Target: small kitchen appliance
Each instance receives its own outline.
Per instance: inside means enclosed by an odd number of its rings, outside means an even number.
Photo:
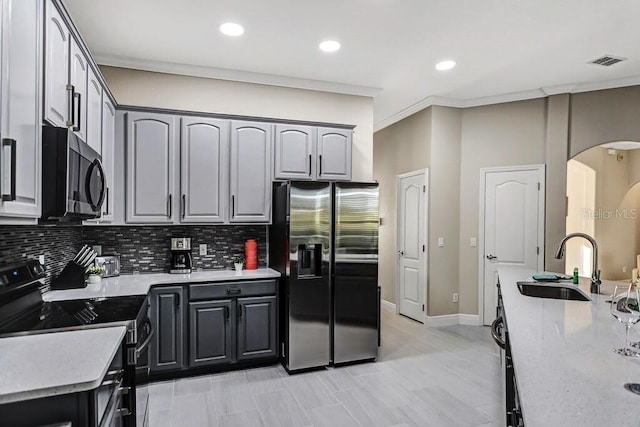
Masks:
[[[171,238],[171,260],[170,273],[183,274],[190,274],[192,271],[192,266],[193,264],[191,252],[191,238],[185,237],[178,238]]]

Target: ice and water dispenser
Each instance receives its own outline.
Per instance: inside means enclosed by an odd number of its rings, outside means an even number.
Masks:
[[[322,244],[318,243],[319,244],[298,244],[298,278],[303,278],[322,277]]]

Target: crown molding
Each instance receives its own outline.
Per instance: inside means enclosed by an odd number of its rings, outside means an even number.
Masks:
[[[378,88],[329,82],[325,81],[307,79],[235,70],[151,60],[143,60],[119,56],[95,54],[94,57],[97,63],[101,65],[179,75],[208,78],[232,81],[317,91],[360,96],[373,97],[383,89]]]
[[[632,76],[632,77],[588,83],[577,83],[545,87],[537,89],[477,98],[461,99],[434,96],[430,96],[384,119],[374,123],[374,132],[381,130],[425,108],[432,106],[441,106],[459,108],[463,109],[473,107],[542,98],[563,93],[579,93],[633,86],[640,85],[640,76]]]

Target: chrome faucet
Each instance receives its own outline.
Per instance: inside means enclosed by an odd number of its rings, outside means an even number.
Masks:
[[[600,277],[600,270],[598,270],[598,247],[594,238],[584,233],[572,233],[563,238],[559,245],[555,255],[555,259],[562,259],[564,256],[566,242],[572,238],[577,237],[581,237],[587,240],[591,243],[593,249],[592,266],[592,271],[590,292],[598,294],[600,290],[600,286],[601,282]]]

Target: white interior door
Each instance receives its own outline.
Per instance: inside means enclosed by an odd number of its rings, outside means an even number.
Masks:
[[[481,226],[483,230],[483,251],[481,251],[484,282],[483,287],[483,324],[488,325],[495,319],[497,300],[497,268],[504,266],[516,266],[539,270],[543,268],[544,228],[544,166],[534,166],[532,167],[486,169],[481,172],[484,192],[482,196],[483,216]]]
[[[593,236],[595,228],[594,216],[588,213],[595,212],[596,173],[594,169],[576,160],[569,160],[567,164],[567,202],[566,234],[580,232]],[[584,239],[572,239],[566,242],[565,260],[565,270],[566,274],[572,274],[574,268],[578,267],[581,276],[590,277],[592,266],[591,262],[592,248]]]
[[[425,231],[427,210],[427,179],[426,170],[398,176],[398,222],[397,226],[398,244],[398,263],[399,313],[423,323],[425,304],[426,250],[426,235]]]

